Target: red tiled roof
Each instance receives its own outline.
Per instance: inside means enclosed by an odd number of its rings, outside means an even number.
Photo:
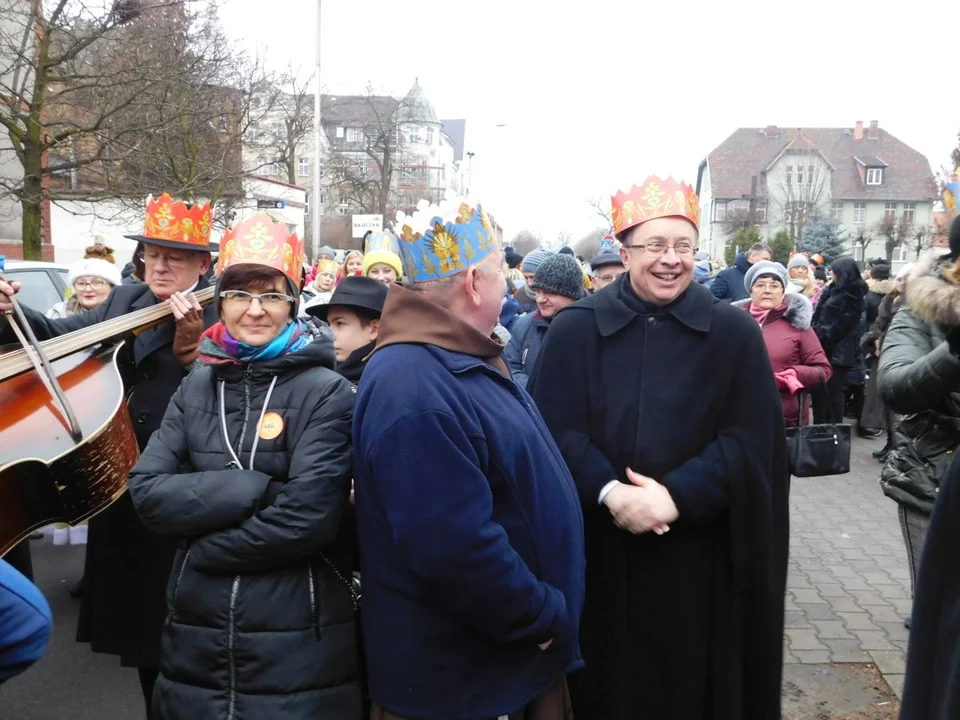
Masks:
[[[863,140],[856,140],[850,128],[805,128],[796,130],[780,129],[775,134],[763,128],[740,128],[708,155],[712,195],[716,198],[738,199],[750,192],[752,174],[760,175],[785,149],[817,150],[834,169],[832,176],[832,197],[837,200],[936,201],[938,193],[933,174],[925,157],[882,129],[877,139],[868,139],[865,131]],[[883,184],[878,186],[866,186],[861,179],[856,158],[881,158],[886,165]]]

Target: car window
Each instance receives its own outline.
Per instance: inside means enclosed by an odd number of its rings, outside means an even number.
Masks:
[[[8,269],[4,274],[4,279],[20,282],[21,288],[17,299],[23,304],[39,312],[44,313],[56,304],[64,299],[45,269],[31,270]]]

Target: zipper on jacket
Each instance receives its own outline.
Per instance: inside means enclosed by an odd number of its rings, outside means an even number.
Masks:
[[[175,611],[178,594],[180,585],[190,553],[192,548],[188,547],[185,552],[177,574],[173,590],[171,603],[167,618],[168,623],[172,623],[173,615]]]
[[[310,607],[311,619],[314,629],[315,636],[319,641],[322,637],[317,609],[316,596],[316,587],[314,573],[312,564],[308,559],[307,564]]]
[[[228,654],[229,676],[229,696],[227,720],[233,720],[235,717],[236,703],[236,678],[235,657],[234,653],[235,649],[235,617],[236,603],[240,581],[240,575],[234,577],[230,596],[228,625]]]

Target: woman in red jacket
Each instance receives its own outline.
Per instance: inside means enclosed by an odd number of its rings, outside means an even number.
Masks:
[[[769,261],[762,261],[754,264],[746,274],[744,283],[750,298],[734,303],[747,310],[760,324],[778,387],[786,426],[796,426],[799,419],[798,394],[801,389],[812,389],[831,378],[832,368],[815,333],[811,328],[813,309],[810,301],[800,293],[786,292],[789,282],[787,270],[781,264]],[[806,403],[801,424],[808,424],[807,410],[810,404]]]

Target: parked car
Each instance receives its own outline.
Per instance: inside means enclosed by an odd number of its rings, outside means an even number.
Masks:
[[[5,260],[4,279],[21,283],[21,289],[17,297],[24,305],[43,313],[66,298],[69,266],[61,264],[35,261]]]

